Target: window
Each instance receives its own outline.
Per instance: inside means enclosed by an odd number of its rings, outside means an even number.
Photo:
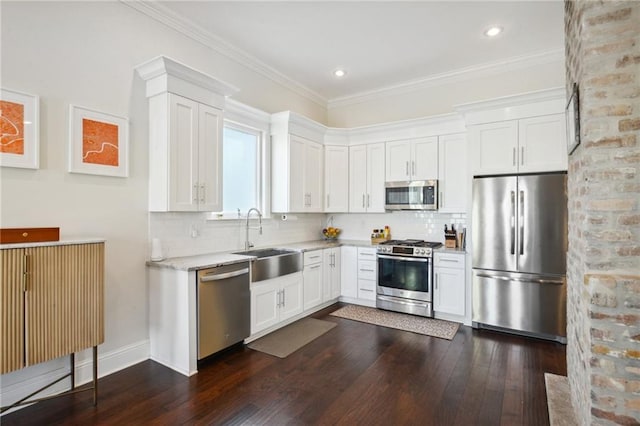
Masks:
[[[252,128],[229,122],[225,122],[223,130],[223,211],[216,214],[216,218],[238,218],[238,209],[243,215],[252,207],[261,208],[261,149],[262,132]]]

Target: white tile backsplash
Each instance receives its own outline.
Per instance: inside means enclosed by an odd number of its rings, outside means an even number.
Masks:
[[[150,213],[150,239],[159,238],[163,254],[165,258],[195,255],[244,249],[246,220],[207,220],[207,213]],[[280,215],[274,215],[272,219],[262,219],[262,236],[257,229],[249,229],[249,240],[257,247],[265,247],[297,242],[322,239],[321,229],[325,226],[326,214],[296,214],[283,221]],[[251,227],[257,227],[259,222],[256,216],[252,215],[250,222]]]
[[[421,211],[416,212],[406,211],[398,211],[393,213],[375,214],[333,214],[333,225],[342,229],[341,238],[348,239],[365,240],[370,238],[372,230],[390,226],[392,239],[423,239],[429,241],[435,241],[444,242],[444,226],[453,224],[458,231],[466,226],[466,214],[460,213],[449,214],[445,213]]]
[[[444,225],[454,224],[457,230],[466,226],[466,214],[449,214],[434,212],[418,212],[401,211],[392,213],[376,214],[300,214],[288,215],[288,219],[283,221],[280,214],[268,219],[262,219],[263,231],[261,236],[257,229],[249,229],[249,240],[257,247],[266,247],[298,242],[322,239],[321,230],[330,223],[342,229],[340,239],[361,240],[369,240],[373,229],[389,226],[393,239],[403,239],[412,238],[444,242]],[[164,257],[168,258],[238,250],[243,250],[245,239],[245,220],[207,220],[207,213],[150,213],[150,239],[159,238]],[[258,219],[253,215],[250,221],[251,228],[258,226]]]

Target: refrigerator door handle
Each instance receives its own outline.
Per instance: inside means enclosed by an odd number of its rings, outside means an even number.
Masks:
[[[519,251],[521,256],[524,254],[524,191],[520,191],[520,213],[519,211],[520,233],[519,241],[520,249]]]
[[[504,281],[527,282],[537,283],[542,284],[552,284],[563,285],[564,283],[563,279],[531,278],[525,278],[515,277],[504,275],[498,275],[483,273],[476,273],[475,276],[483,278],[487,278],[492,279]]]
[[[511,215],[510,219],[511,231],[511,235],[510,252],[513,256],[515,253],[515,192],[511,190]]]

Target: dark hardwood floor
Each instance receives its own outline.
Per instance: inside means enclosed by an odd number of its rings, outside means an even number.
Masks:
[[[281,359],[242,347],[236,347],[203,363],[195,376],[188,378],[152,361],[146,361],[99,380],[99,406],[92,406],[91,391],[41,402],[0,418],[1,425],[39,425],[146,424],[169,425],[189,424],[216,425],[264,424],[273,425],[297,424],[430,425],[548,425],[544,372],[566,375],[565,347],[561,344],[488,331],[479,331],[463,326],[452,341],[420,335],[329,316],[341,304],[336,304],[312,316],[337,323],[335,328],[286,358]]]

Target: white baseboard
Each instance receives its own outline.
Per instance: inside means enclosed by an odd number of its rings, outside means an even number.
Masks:
[[[69,357],[63,357],[0,376],[0,406],[8,406],[68,373],[70,368]],[[149,341],[145,340],[101,354],[98,346],[98,377],[103,377],[145,360],[149,359]],[[84,359],[80,360],[76,356],[75,381],[77,386],[90,382],[93,376],[93,370],[91,350],[83,351]],[[67,378],[38,394],[33,398],[38,398],[53,395],[70,389],[70,379]],[[23,407],[18,407],[2,414],[7,414]]]

